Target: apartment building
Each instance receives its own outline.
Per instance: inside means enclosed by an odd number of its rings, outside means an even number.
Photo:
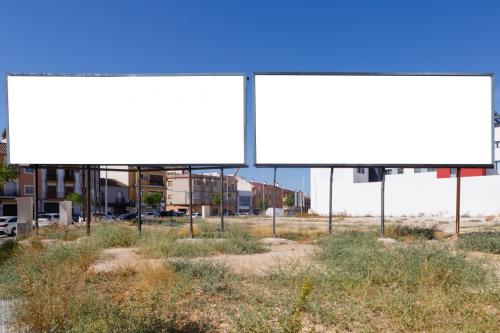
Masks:
[[[284,193],[280,187],[258,182],[251,181],[253,197],[252,201],[253,213],[256,214],[264,214],[265,209],[272,207],[279,208],[283,208],[283,195]],[[263,212],[263,208],[265,208]]]
[[[216,203],[215,197],[219,196],[221,192],[221,187],[220,174],[216,173],[210,173],[200,174],[192,173],[192,191],[193,213],[201,213],[202,206],[210,206],[210,214],[215,216],[220,214],[220,205]],[[167,191],[166,210],[181,211],[189,215],[189,174],[186,172],[169,174],[167,185]],[[224,175],[224,213],[230,215],[236,214],[238,207],[238,198],[237,181],[236,177],[229,175]]]
[[[141,195],[143,196],[149,193],[160,193],[162,200],[160,204],[160,210],[164,210],[165,206],[165,200],[167,193],[167,183],[166,181],[167,175],[166,171],[159,170],[157,171],[147,171],[141,172],[140,180],[141,184]],[[128,186],[128,195],[130,199],[130,205],[135,208],[137,200],[137,172],[128,172],[128,184],[123,184]],[[144,209],[146,209],[145,205],[143,204]]]
[[[237,192],[238,190],[237,199],[237,213],[252,214],[253,212],[253,186],[249,181],[242,177],[236,177],[237,183]]]
[[[101,206],[103,209],[103,213],[107,201],[108,212],[117,215],[126,213],[127,209],[130,205],[129,194],[129,186],[115,179],[100,178],[100,192],[101,190],[100,201]]]

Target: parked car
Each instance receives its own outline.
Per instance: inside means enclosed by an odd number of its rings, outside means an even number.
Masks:
[[[144,217],[155,218],[160,216],[161,215],[157,212],[145,212],[144,215]]]
[[[16,235],[17,225],[17,216],[3,216],[1,217],[0,218],[0,234],[14,236]]]
[[[194,217],[201,217],[201,213],[197,212],[195,212],[191,215]]]
[[[175,211],[172,216],[174,216],[181,217],[185,215],[185,213],[181,211]]]
[[[57,224],[59,218],[59,214],[53,213],[39,213],[38,216],[38,223],[39,227],[48,227]]]
[[[126,214],[122,214],[117,217],[117,220],[133,220],[137,218],[137,213],[128,213]]]
[[[173,213],[175,212],[171,211],[162,211],[158,214],[162,217],[169,217],[174,216]]]

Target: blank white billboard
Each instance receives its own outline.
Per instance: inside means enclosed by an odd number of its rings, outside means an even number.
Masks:
[[[493,79],[491,75],[454,75],[308,74],[255,74],[256,165],[265,166],[445,166],[477,166],[490,167],[493,163],[493,104],[492,91]]]
[[[8,130],[9,162],[15,164],[92,164],[153,165],[245,165],[245,79],[244,75],[189,75],[167,76],[35,76],[9,75],[7,79],[8,93]]]

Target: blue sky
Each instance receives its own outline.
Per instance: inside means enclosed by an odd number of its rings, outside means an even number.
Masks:
[[[143,73],[216,72],[292,71],[447,72],[487,72],[500,73],[500,1],[242,1],[191,1],[187,0],[171,1],[100,1],[46,0],[42,1],[2,0],[0,4],[0,73],[12,72],[59,73]],[[309,169],[278,169],[278,182],[287,187],[309,189]],[[272,169],[241,169],[240,174],[250,179],[272,181]],[[0,127],[6,124],[5,93],[0,93]],[[253,163],[253,140],[248,139],[248,163]],[[495,89],[497,106],[499,105],[500,87],[497,82]],[[5,91],[5,81],[1,80],[0,90]],[[251,111],[252,107],[250,98],[247,107]],[[250,123],[249,136],[254,124]]]

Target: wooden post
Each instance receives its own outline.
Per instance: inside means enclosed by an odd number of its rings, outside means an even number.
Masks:
[[[332,235],[332,201],[333,193],[332,195],[333,185],[333,167],[331,167],[330,170],[330,175],[329,200],[329,226],[328,224],[329,231],[329,235]]]
[[[455,236],[459,238],[460,230],[460,215],[461,187],[461,168],[457,168],[456,187],[456,221]]]

